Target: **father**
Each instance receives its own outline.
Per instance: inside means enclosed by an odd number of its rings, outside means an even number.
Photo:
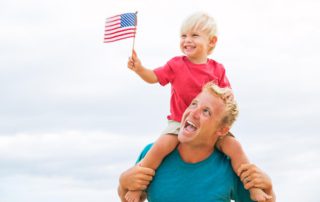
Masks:
[[[185,111],[181,123],[181,128],[178,137],[180,143],[174,151],[166,157],[158,169],[155,177],[152,169],[136,166],[128,170],[121,175],[118,190],[121,201],[125,202],[125,193],[129,190],[142,190],[146,189],[148,184],[152,180],[147,190],[147,197],[149,202],[186,202],[190,201],[203,202],[226,202],[232,200],[244,202],[251,201],[249,193],[246,189],[257,187],[262,189],[273,198],[268,201],[275,202],[275,197],[270,178],[255,166],[250,164],[242,165],[239,171],[240,179],[233,171],[229,159],[223,154],[215,148],[215,143],[227,134],[238,113],[238,109],[235,101],[229,88],[220,88],[216,85],[212,83],[208,83]],[[140,155],[139,160],[141,160],[152,145],[148,145]],[[141,200],[145,200],[145,195]]]

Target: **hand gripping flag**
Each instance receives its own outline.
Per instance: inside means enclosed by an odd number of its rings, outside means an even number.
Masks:
[[[137,21],[137,12],[135,13],[126,13],[107,18],[106,20],[104,38],[104,43],[107,43],[116,41],[128,38],[135,38],[136,29]]]

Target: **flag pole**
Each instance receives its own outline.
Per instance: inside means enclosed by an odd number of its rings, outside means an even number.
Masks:
[[[137,28],[137,15],[138,11],[136,11],[135,14],[135,30],[133,39],[132,50],[132,55],[133,53],[135,44],[135,40]]]

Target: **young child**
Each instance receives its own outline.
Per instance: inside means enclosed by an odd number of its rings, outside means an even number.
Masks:
[[[226,76],[224,66],[215,61],[207,57],[214,50],[217,40],[217,34],[216,25],[214,19],[206,14],[200,12],[192,15],[183,22],[181,29],[180,44],[180,48],[184,56],[175,57],[170,60],[162,67],[157,68],[153,70],[144,67],[134,51],[128,62],[128,68],[132,70],[139,75],[142,79],[148,83],[159,83],[164,86],[169,83],[171,84],[171,90],[170,113],[168,117],[168,125],[161,135],[139,165],[143,167],[148,167],[156,170],[163,160],[178,144],[177,135],[180,129],[180,123],[183,113],[192,101],[201,91],[203,85],[212,80],[221,87],[230,87],[230,84]],[[219,141],[216,147],[225,154],[231,158],[232,167],[236,173],[241,164],[249,162],[239,142],[232,136],[232,135],[228,135]],[[252,200],[257,201],[263,201],[271,198],[260,189],[254,188],[249,190]],[[139,202],[142,191],[129,190],[125,197],[128,202]]]

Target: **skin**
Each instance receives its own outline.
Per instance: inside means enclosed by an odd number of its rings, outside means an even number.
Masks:
[[[207,58],[209,54],[209,50],[214,48],[218,39],[215,36],[210,38],[206,32],[193,29],[183,33],[181,33],[180,42],[180,48],[181,52],[185,54],[192,63],[197,64],[203,64],[207,62]]]
[[[214,94],[204,91],[197,96],[186,110],[183,116],[181,124],[181,129],[178,138],[180,142],[178,150],[182,158],[185,162],[194,163],[199,162],[205,159],[214,152],[214,145],[219,137],[225,136],[229,129],[228,127],[219,125],[221,118],[224,113],[224,104],[222,100]],[[123,173],[120,177],[120,182],[118,190],[119,196],[123,202],[126,201],[124,197],[127,190],[143,190],[149,183],[152,179],[154,172],[152,169],[145,168],[145,169],[139,166],[134,166]],[[253,164],[244,164],[239,168],[238,173],[247,190],[254,187],[263,189],[268,194],[272,196],[272,199],[268,200],[268,202],[275,202],[275,195],[272,188],[272,183],[269,177],[262,171]],[[145,199],[145,195],[139,200],[142,201]],[[194,127],[189,127],[191,123]]]
[[[207,33],[196,29],[192,29],[181,33],[180,40],[180,50],[192,63],[197,64],[203,64],[207,62],[207,58],[209,54],[214,48],[217,42],[217,36],[209,37]],[[245,163],[249,162],[239,142],[235,138],[225,137],[219,144],[219,148],[227,155],[231,157],[234,170],[238,169],[241,163]],[[157,83],[158,81],[157,77],[153,71],[143,66],[134,49],[131,56],[128,61],[128,68],[138,74],[142,79],[148,83]],[[147,160],[142,162],[142,165],[148,167],[155,169],[159,166],[160,162],[152,161],[149,159],[155,159],[160,156],[162,157],[167,155],[168,151],[171,151],[171,149],[157,149],[159,150],[152,149],[146,157]],[[264,199],[270,197],[264,193],[260,190],[253,188],[249,190],[253,199]],[[130,192],[126,197],[129,202],[135,202],[135,198],[136,199],[140,197],[139,192]],[[171,142],[174,146],[168,148],[174,148],[177,141],[175,140],[173,141],[165,140],[161,142]],[[153,150],[154,155],[150,155]],[[165,146],[160,148],[166,148]],[[154,145],[158,145],[157,143]]]
[[[179,143],[178,149],[184,161],[194,163],[201,161],[205,159],[214,152],[215,147],[214,146],[219,136],[225,136],[229,129],[228,127],[220,127],[221,118],[224,113],[224,105],[223,101],[216,96],[206,92],[202,92],[194,99],[190,105],[186,110],[183,116],[181,123],[181,129],[178,135]],[[190,124],[194,126],[195,127],[190,127]]]

